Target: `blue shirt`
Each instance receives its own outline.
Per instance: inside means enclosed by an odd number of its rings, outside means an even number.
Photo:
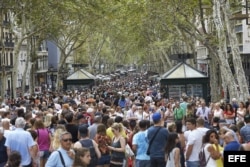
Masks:
[[[146,153],[148,148],[147,135],[147,131],[141,131],[137,133],[133,136],[133,138],[132,145],[136,145],[137,146],[136,155],[136,159],[141,160],[150,160],[150,158]]]
[[[229,143],[225,146],[224,151],[238,151],[240,146],[240,145],[237,141],[233,141]]]
[[[157,158],[165,158],[165,147],[168,135],[168,132],[166,128],[161,127],[161,128],[158,132],[151,145],[150,150],[150,157]],[[148,144],[153,137],[159,127],[157,126],[153,126],[148,129],[147,140],[148,138]]]
[[[244,126],[240,129],[240,134],[242,137],[244,141],[244,143],[246,143],[250,142],[250,125],[248,124]]]
[[[16,151],[20,152],[22,158],[21,161],[21,165],[24,166],[29,165],[31,162],[31,156],[29,150],[31,147],[35,145],[35,142],[34,142],[32,137],[30,133],[21,128],[17,128],[13,131],[11,131],[6,139],[5,146],[11,150],[9,151]]]
[[[47,167],[63,167],[62,160],[61,162],[60,156],[58,151],[53,151],[51,155],[49,157],[45,165]],[[65,164],[66,167],[72,167],[73,163],[73,160],[68,156],[67,151],[60,147],[58,150],[60,151],[64,160]]]

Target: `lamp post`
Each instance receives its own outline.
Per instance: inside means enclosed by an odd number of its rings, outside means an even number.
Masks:
[[[55,71],[53,67],[51,66],[48,70],[48,75],[50,79],[51,83],[51,88],[53,92],[55,89],[54,83],[56,82],[57,77],[54,73]]]
[[[60,72],[60,74],[61,78],[60,76],[61,82],[61,84],[60,85],[62,89],[63,87],[64,82],[63,84],[64,81],[67,77],[69,73],[69,69],[64,67],[63,67]]]

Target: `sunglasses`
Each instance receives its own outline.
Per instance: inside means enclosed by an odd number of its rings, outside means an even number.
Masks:
[[[68,141],[72,142],[72,138],[67,138],[69,139],[61,139],[65,142],[69,142]]]

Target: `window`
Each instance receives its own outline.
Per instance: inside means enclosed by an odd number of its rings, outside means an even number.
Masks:
[[[169,97],[176,98],[180,98],[182,95],[182,93],[185,93],[185,85],[170,85],[168,86],[169,88]]]
[[[6,64],[8,67],[9,63],[9,52],[6,52]]]
[[[11,51],[10,56],[10,64],[12,67],[14,63],[13,62],[13,53]]]
[[[187,86],[187,94],[188,96],[199,97],[203,97],[203,93],[202,86],[201,84],[190,84],[188,85]]]
[[[235,26],[235,32],[238,33],[242,32],[243,30],[243,26],[242,25],[239,25]]]
[[[237,38],[239,44],[242,44],[243,40],[243,33],[238,33],[236,34]]]

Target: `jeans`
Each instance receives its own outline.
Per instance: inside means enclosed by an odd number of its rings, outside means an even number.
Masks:
[[[210,126],[211,125],[207,122],[204,122],[204,127],[209,128]]]
[[[136,162],[135,167],[150,167],[150,160],[140,160],[136,159]]]
[[[199,167],[200,166],[200,162],[198,161],[186,161],[186,167]]]
[[[165,167],[166,165],[166,163],[165,158],[151,157],[150,158],[150,167]]]
[[[101,165],[110,164],[110,155],[106,154],[108,155],[101,155],[101,157],[102,158],[98,159],[98,165]]]

